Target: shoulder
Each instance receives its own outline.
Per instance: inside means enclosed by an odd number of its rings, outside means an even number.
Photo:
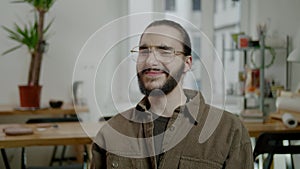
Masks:
[[[107,121],[101,128],[98,132],[98,133],[95,140],[98,142],[101,140],[107,140],[108,138],[117,136],[124,135],[129,136],[134,135],[134,132],[136,127],[136,123],[132,123],[134,122],[130,120],[132,117],[134,110],[134,108],[132,108],[125,111],[114,116]]]
[[[122,156],[133,155],[138,154],[139,133],[139,129],[142,123],[138,123],[131,120],[132,115],[134,109],[130,109],[117,115],[108,120],[104,126],[100,129],[98,133],[94,139],[94,143],[99,147],[102,149],[106,150],[106,152],[108,152]]]
[[[220,124],[220,125],[219,129],[221,133],[225,128],[227,130],[228,134],[228,139],[231,140],[232,144],[233,144],[232,147],[240,146],[251,143],[249,134],[247,129],[244,125],[243,123],[238,116],[229,112],[225,111],[224,111]]]
[[[220,137],[229,141],[230,142],[234,142],[234,140],[238,141],[242,143],[246,143],[250,142],[249,135],[247,130],[240,119],[236,115],[229,112],[213,106],[207,105],[206,104],[206,108],[204,112],[203,111],[204,115],[202,115],[201,122],[203,124],[202,133],[204,129],[211,133],[211,136],[220,139]]]
[[[224,123],[228,123],[232,126],[230,127],[234,127],[241,128],[243,125],[242,121],[239,119],[237,115],[230,112],[224,110],[223,113],[222,120]]]
[[[248,155],[251,150],[251,144],[249,136],[247,131],[243,124],[238,117],[231,113],[215,107],[205,104],[200,110],[197,118],[198,122],[191,130],[186,138],[187,139],[185,147],[186,148],[185,155],[194,157],[208,161],[213,161],[223,165],[227,158],[232,155],[232,152],[242,152]]]
[[[234,114],[227,111],[224,111],[222,119],[223,124],[225,125],[229,125],[230,129],[231,127],[232,132],[241,132],[245,134],[248,134],[248,132],[243,123],[238,116]]]
[[[133,115],[134,108],[131,108],[123,112],[119,113],[111,118],[112,119],[110,119],[106,122],[111,126],[115,128],[118,128],[123,126],[126,125],[126,124],[131,122],[130,118],[131,119]]]

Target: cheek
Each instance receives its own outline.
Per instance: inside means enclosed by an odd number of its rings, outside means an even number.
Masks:
[[[170,71],[169,73],[171,74],[178,73],[179,70],[183,71],[182,70],[182,69],[185,65],[184,61],[182,59],[178,58],[176,59],[172,62],[171,63],[166,65],[165,67]]]
[[[139,73],[143,70],[143,65],[141,63],[137,63],[136,66],[136,72]]]
[[[177,56],[176,58],[175,56],[173,63],[177,65],[180,65],[185,64],[185,58],[184,57],[186,56]]]

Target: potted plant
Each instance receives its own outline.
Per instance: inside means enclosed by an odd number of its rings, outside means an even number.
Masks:
[[[39,83],[41,68],[42,61],[45,50],[47,44],[46,40],[45,35],[50,27],[53,20],[46,26],[44,26],[45,18],[46,14],[54,4],[55,0],[19,0],[17,1],[12,1],[15,3],[27,3],[33,7],[34,15],[34,21],[22,27],[15,23],[13,29],[3,26],[3,29],[8,32],[8,36],[11,40],[16,41],[18,45],[2,53],[2,55],[9,53],[23,46],[26,46],[28,50],[31,55],[31,60],[28,75],[28,80],[27,85],[19,85],[20,99],[20,107],[40,107],[40,103],[41,87],[42,87]]]

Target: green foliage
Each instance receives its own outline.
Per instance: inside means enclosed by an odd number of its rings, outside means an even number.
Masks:
[[[20,44],[4,52],[2,55],[9,53],[19,48],[24,45],[27,46],[28,50],[31,54],[31,60],[29,69],[28,80],[28,85],[38,85],[40,76],[42,59],[43,57],[43,53],[45,52],[45,48],[47,44],[45,40],[45,34],[48,30],[52,24],[53,20],[45,27],[44,26],[45,19],[45,15],[49,10],[52,6],[56,0],[17,0],[12,3],[26,3],[32,6],[35,16],[33,24],[31,22],[23,27],[15,23],[13,29],[3,26],[3,29],[7,32],[10,39]]]
[[[11,29],[5,26],[1,26],[8,34],[9,39],[10,39],[19,43],[18,45],[9,49],[2,53],[2,55],[8,54],[9,53],[18,49],[24,45],[28,48],[28,50],[31,54],[33,53],[38,49],[36,49],[38,42],[39,39],[38,34],[38,22],[37,13],[35,15],[34,23],[30,22],[29,24],[23,26],[23,27],[15,23],[14,22],[14,27]],[[36,12],[47,12],[52,6],[54,4],[55,0],[16,0],[18,1],[13,1],[13,3],[26,3],[30,4],[33,8],[35,8]],[[43,34],[45,34],[49,29],[53,22],[53,19],[43,30]]]
[[[18,49],[24,45],[27,47],[29,52],[32,53],[33,53],[36,48],[38,41],[38,32],[37,34],[38,25],[36,19],[34,23],[29,23],[28,25],[24,25],[23,29],[20,25],[19,25],[15,23],[13,29],[7,28],[9,27],[2,26],[4,30],[8,32],[8,36],[10,39],[15,41],[19,43],[20,44],[16,46],[7,50],[1,54],[3,55],[7,54],[17,49]],[[53,23],[53,19],[44,29],[43,33],[45,34],[49,29],[52,23]]]
[[[12,2],[16,3],[27,3],[31,5],[36,9],[39,11],[43,11],[46,12],[51,8],[55,1],[56,0],[19,0],[15,1]]]
[[[8,33],[8,37],[13,40],[14,40],[20,44],[20,45],[14,47],[4,52],[3,55],[4,55],[13,51],[19,48],[24,45],[26,45],[30,53],[31,53],[35,50],[34,49],[38,42],[37,27],[36,21],[34,24],[30,24],[26,25],[22,28],[18,25],[16,24],[14,24],[14,29],[10,29],[4,26],[3,27]]]

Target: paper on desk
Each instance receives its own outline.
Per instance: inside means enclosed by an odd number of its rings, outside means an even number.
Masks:
[[[290,128],[294,128],[298,125],[298,121],[297,120],[292,114],[288,113],[284,113],[282,116],[282,120],[285,125]]]
[[[300,112],[300,97],[278,97],[276,100],[276,104],[277,110],[290,110],[296,112]]]

